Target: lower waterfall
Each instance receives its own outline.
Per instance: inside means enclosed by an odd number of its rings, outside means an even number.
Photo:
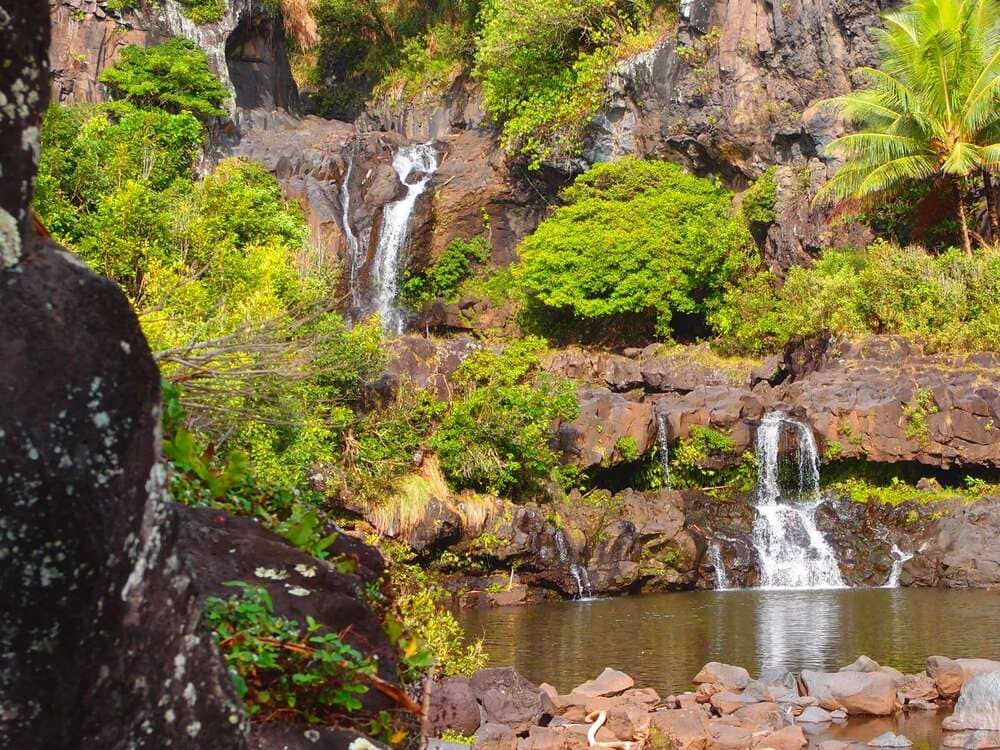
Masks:
[[[779,412],[767,413],[759,426],[756,444],[759,475],[756,502],[757,516],[754,522],[752,540],[760,558],[761,588],[841,588],[845,586],[834,551],[816,525],[815,512],[822,500],[819,490],[819,457],[812,431],[808,426]],[[780,446],[783,435],[790,433],[795,437],[797,456],[794,487],[782,487]]]

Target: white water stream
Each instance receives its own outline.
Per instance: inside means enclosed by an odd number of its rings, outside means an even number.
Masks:
[[[669,444],[667,428],[666,415],[661,412],[656,412],[657,436],[657,441],[660,461],[663,473],[664,481],[664,486],[668,489],[672,489],[669,464]]]
[[[759,471],[756,505],[758,514],[753,527],[752,540],[760,558],[762,588],[784,589],[845,588],[834,551],[816,525],[815,512],[822,499],[819,492],[819,457],[811,428],[776,411],[766,414],[759,427],[756,446]],[[797,470],[797,487],[783,488],[780,482],[780,451],[782,435],[789,431],[796,436]]]
[[[403,198],[385,206],[381,231],[373,259],[372,274],[373,309],[379,316],[385,330],[395,333],[401,333],[405,323],[405,317],[402,311],[395,305],[412,215],[417,199],[425,190],[438,165],[438,156],[431,143],[399,147],[393,161],[393,166],[408,191]],[[407,181],[413,174],[417,178],[411,182]]]

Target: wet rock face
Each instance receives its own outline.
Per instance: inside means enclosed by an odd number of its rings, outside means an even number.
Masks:
[[[946,515],[933,523],[927,532],[927,540],[903,567],[901,580],[904,585],[941,586],[952,588],[992,588],[1000,586],[1000,546],[996,543],[1000,534],[1000,498],[988,498],[967,506],[957,505]]]

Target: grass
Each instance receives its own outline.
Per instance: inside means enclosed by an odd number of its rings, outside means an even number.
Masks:
[[[826,489],[856,502],[881,504],[895,506],[910,502],[925,504],[956,500],[967,502],[973,502],[989,495],[1000,494],[1000,485],[987,482],[983,479],[967,476],[962,487],[943,487],[923,490],[895,476],[887,482],[879,482],[863,477],[846,478],[826,485]]]

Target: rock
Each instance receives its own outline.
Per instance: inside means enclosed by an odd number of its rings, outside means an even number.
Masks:
[[[880,665],[869,657],[862,655],[855,662],[840,669],[841,672],[847,672],[851,671],[855,672],[868,673],[880,671]]]
[[[747,687],[750,680],[749,674],[745,668],[714,662],[710,662],[703,667],[693,679],[695,684],[710,683],[717,683],[730,690],[741,690]]]
[[[606,388],[583,388],[578,391],[579,410],[577,416],[570,422],[563,422],[558,428],[559,446],[573,464],[582,469],[587,469],[613,466],[625,461],[621,448],[623,441],[632,441],[637,449],[637,455],[644,455],[654,446],[655,430],[652,405],[631,399],[621,394],[614,393]]]
[[[350,729],[326,726],[292,726],[275,723],[253,724],[247,750],[386,750],[386,746]]]
[[[434,683],[430,690],[426,722],[426,732],[431,736],[437,736],[445,730],[452,730],[467,735],[473,735],[480,727],[480,711],[474,691],[468,678],[461,676],[455,676]]]
[[[901,581],[905,585],[944,586],[951,588],[991,588],[1000,586],[1000,550],[995,542],[1000,532],[1000,498],[986,498],[970,505],[956,504],[941,518],[935,521],[927,534],[927,540],[904,566]]]
[[[711,739],[708,747],[714,750],[748,750],[751,746],[753,739],[753,732],[749,727],[734,725],[718,720],[712,720],[709,724],[709,732]]]
[[[561,750],[568,746],[567,739],[569,735],[558,729],[536,726],[531,726],[526,737],[518,739],[517,744],[518,750]]]
[[[703,710],[696,708],[682,708],[680,709],[655,712],[650,715],[651,725],[679,750],[704,750],[709,740],[709,725],[708,718]]]
[[[511,727],[500,724],[487,722],[482,724],[475,734],[473,746],[474,750],[517,750],[517,738]]]
[[[0,97],[10,105],[0,124],[0,357],[0,520],[3,531],[0,572],[0,746],[14,748],[213,748],[238,750],[246,747],[248,721],[214,641],[202,626],[190,569],[178,546],[176,509],[168,501],[160,449],[160,376],[127,298],[116,285],[93,274],[84,263],[32,229],[28,211],[37,165],[38,129],[49,95],[49,5],[34,2],[3,4],[0,45],[9,64],[0,67]]]
[[[817,750],[849,750],[850,746],[846,743],[838,740],[825,740],[817,746]]]
[[[761,702],[740,707],[732,714],[737,718],[747,720],[757,724],[766,726],[772,730],[779,730],[788,724],[784,711],[774,702]]]
[[[939,696],[934,680],[924,673],[914,675],[906,675],[896,680],[897,688],[902,695],[905,702],[910,702],[916,700],[926,700],[931,701],[936,700]]]
[[[599,676],[580,685],[571,692],[588,697],[605,696],[623,692],[634,686],[634,680],[623,672],[606,667]]]
[[[787,726],[771,733],[765,736],[758,746],[760,748],[769,748],[773,750],[799,750],[807,745],[807,740],[801,728],[796,726]]]
[[[472,747],[471,743],[462,742],[448,741],[433,737],[429,737],[424,750],[468,750]]]
[[[907,738],[901,735],[897,735],[891,732],[887,732],[867,742],[867,747],[892,748],[903,748],[912,747],[913,743]]]
[[[962,732],[946,734],[943,741],[943,746],[951,748],[960,748],[963,750],[984,750],[1000,748],[1000,733],[984,731],[975,731],[971,732]]]
[[[940,656],[932,656],[927,659],[927,673],[934,681],[938,691],[944,698],[954,698],[958,696],[965,682],[978,675],[1000,671],[1000,662],[984,659],[960,659],[954,660]]]
[[[905,705],[906,710],[937,711],[939,708],[938,704],[931,701],[923,700],[910,700]]]
[[[695,692],[696,700],[699,703],[709,703],[713,695],[726,691],[725,688],[719,683],[701,683]]]
[[[630,701],[651,707],[660,703],[660,697],[654,688],[634,688],[625,691],[622,695],[622,698]]]
[[[723,714],[731,714],[743,707],[761,702],[757,697],[743,693],[739,693],[728,691],[713,694],[710,700],[711,705],[718,709]]]
[[[818,706],[820,702],[819,699],[813,696],[805,695],[807,696],[800,696],[792,700],[793,705],[803,708],[806,708],[814,706]]]
[[[511,667],[482,669],[471,677],[470,683],[477,699],[482,705],[487,723],[506,725],[517,734],[526,731],[531,727],[539,724],[548,701],[547,696]]]
[[[830,713],[823,709],[815,706],[812,706],[804,709],[802,713],[795,719],[799,723],[822,723],[832,721],[832,717]]]
[[[835,721],[840,721],[847,720],[848,716],[847,712],[841,709],[836,709],[838,710],[831,711],[830,714],[831,719]]]
[[[964,685],[952,715],[945,720],[944,727],[949,730],[983,730],[1000,732],[1000,670],[971,677]]]
[[[607,720],[605,726],[618,740],[630,741],[639,735],[645,732],[649,725],[649,713],[645,706],[629,701],[622,701],[610,708],[607,713]]]
[[[888,675],[878,672],[869,673],[851,672],[826,673],[809,670],[802,671],[801,678],[808,694],[818,698],[822,707],[828,710],[843,709],[849,714],[890,715],[896,710],[896,691],[893,679]]]

